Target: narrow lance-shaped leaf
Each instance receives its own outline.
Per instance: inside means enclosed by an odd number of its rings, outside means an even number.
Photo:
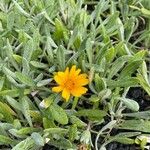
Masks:
[[[12,123],[14,118],[13,119],[13,115],[15,115],[15,112],[5,103],[0,102],[0,113],[2,113],[3,114],[6,121],[10,123]]]
[[[135,101],[131,99],[125,98],[119,98],[125,105],[125,106],[133,111],[138,111],[139,109],[139,104]]]
[[[54,104],[50,106],[50,108],[53,118],[58,122],[62,124],[67,124],[68,122],[68,118],[66,114],[65,110],[64,110],[59,106],[56,104]]]
[[[138,74],[137,77],[137,79],[140,84],[143,88],[148,94],[149,96],[150,94],[150,84],[148,84],[141,74]]]
[[[13,146],[12,150],[20,150],[18,149],[22,150],[21,149],[27,150],[32,149],[35,145],[35,144],[34,140],[30,137],[27,138],[19,143],[14,147]]]
[[[35,145],[44,146],[45,142],[44,144],[44,140],[42,136],[38,133],[35,132],[31,134],[31,136],[35,142],[37,144]]]
[[[115,127],[115,128],[124,129],[129,131],[130,130],[135,131],[139,131],[149,133],[150,131],[150,121],[146,120],[145,121],[141,120],[127,120],[123,121],[120,125]]]
[[[115,75],[116,75],[119,70],[120,72],[120,70],[128,60],[130,57],[131,56],[126,55],[121,57],[120,57],[117,59],[116,60],[113,64],[109,72],[108,77],[110,79]]]
[[[16,74],[16,76],[19,80],[20,81],[25,84],[29,86],[34,86],[35,85],[33,80],[28,76],[19,72],[14,73]]]
[[[49,67],[48,66],[48,65],[37,61],[30,61],[30,64],[35,67],[38,68],[44,69]]]
[[[121,72],[119,77],[120,79],[130,77],[132,74],[133,73],[139,68],[143,61],[144,60],[137,60],[139,61],[134,61],[128,64]]]
[[[63,46],[60,46],[57,50],[57,58],[59,65],[60,70],[64,70],[65,68],[65,50]]]
[[[15,0],[12,0],[14,3],[16,7],[19,11],[21,13],[27,17],[29,17],[31,15],[27,13]]]
[[[7,39],[7,44],[6,53],[8,57],[10,62],[14,67],[18,72],[19,70],[19,68],[17,63],[13,57],[13,50],[11,45],[9,41],[9,39]]]
[[[0,135],[0,143],[5,144],[3,145],[7,144],[6,145],[12,144],[13,145],[17,144],[17,141],[6,136],[2,135]]]
[[[29,106],[28,101],[26,96],[24,96],[21,100],[21,107],[22,105],[21,109],[22,107],[22,112],[27,120],[30,126],[32,127],[32,125],[33,127],[32,122],[29,111]]]

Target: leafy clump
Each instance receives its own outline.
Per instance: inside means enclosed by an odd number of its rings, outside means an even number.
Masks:
[[[108,0],[95,1],[85,0],[34,0],[30,1],[16,0],[0,0],[0,99],[0,144],[2,149],[5,148],[16,150],[21,149],[25,150],[44,149],[44,145],[49,145],[49,149],[77,149],[107,149],[108,145],[114,142],[118,142],[124,144],[138,144],[143,150],[148,142],[138,138],[142,136],[149,138],[146,134],[150,134],[149,111],[149,107],[142,108],[141,101],[147,103],[148,98],[137,100],[136,97],[129,97],[129,93],[136,87],[140,89],[150,97],[149,69],[148,71],[150,40],[149,32],[150,26],[150,4],[149,0],[112,1]],[[74,65],[81,69],[82,73],[88,74],[88,85],[86,84],[85,91],[79,94],[78,97],[69,96],[66,103],[61,95],[52,91],[56,85],[54,78],[58,72],[64,72],[68,66],[70,68]]]

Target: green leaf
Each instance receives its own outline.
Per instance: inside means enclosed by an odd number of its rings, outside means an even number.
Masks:
[[[99,99],[102,101],[110,97],[111,93],[112,93],[110,89],[105,89],[100,92],[98,94]]]
[[[20,88],[25,86],[21,84],[18,84],[16,80],[10,76],[6,75],[7,78],[9,82],[10,82],[17,87],[21,87]]]
[[[47,108],[53,103],[54,99],[54,95],[53,95],[49,96],[49,97],[42,100],[39,105],[41,106],[39,107],[46,108]]]
[[[5,78],[3,76],[0,80],[0,91],[1,91],[3,87],[5,82]]]
[[[12,150],[29,150],[33,148],[35,144],[34,140],[30,137],[27,138],[19,143],[14,147],[13,146]]]
[[[108,79],[110,79],[114,77],[115,74],[116,76],[117,72],[119,72],[121,68],[123,68],[124,65],[128,60],[131,56],[126,55],[121,57],[120,57],[117,59],[115,61],[112,65],[112,67],[111,67],[108,75]]]
[[[60,70],[64,70],[65,68],[65,50],[63,46],[61,44],[60,46],[57,50],[56,56],[57,54],[57,59],[59,66],[59,67]]]
[[[11,90],[6,90],[0,91],[0,96],[8,96],[15,97],[19,96],[19,89],[15,89]],[[25,89],[23,94],[26,95],[32,92],[31,91],[30,89],[29,89]]]
[[[15,16],[14,12],[10,12],[7,17],[7,29],[10,30],[13,28],[15,20]]]
[[[115,137],[117,138],[114,137],[113,141],[118,142],[124,144],[134,144],[135,143],[134,139],[129,138],[125,137]]]
[[[138,82],[137,78],[131,77],[132,78],[128,78],[117,80],[118,81],[112,80],[106,80],[107,85],[111,90],[111,88],[122,87],[132,87],[137,86],[139,82]]]
[[[139,59],[139,61],[145,57],[147,53],[147,51],[145,50],[140,50],[140,51],[134,54],[133,57],[130,58],[129,61],[130,62],[138,61]]]
[[[88,38],[86,44],[86,51],[89,62],[89,64],[92,64],[93,58],[93,52],[92,45],[93,45],[91,40],[92,39]]]
[[[127,21],[126,23],[125,34],[126,41],[128,42],[132,36],[133,32],[134,32],[135,24],[135,19],[137,19],[133,16],[134,17],[130,17]]]
[[[65,110],[64,110],[59,106],[56,104],[54,104],[50,106],[50,108],[52,115],[55,120],[61,124],[65,124],[63,125],[68,124],[68,118],[66,114]]]
[[[9,41],[9,39],[7,39],[7,44],[6,53],[9,59],[9,61],[14,67],[18,72],[19,70],[19,68],[17,63],[13,57],[13,50],[11,45]]]
[[[13,124],[16,129],[20,129],[22,126],[20,120],[16,119],[15,119],[13,123]]]
[[[73,115],[70,116],[70,121],[72,124],[76,124],[77,126],[78,127],[82,127],[80,128],[87,126],[87,124],[85,123],[77,117]]]
[[[139,104],[134,100],[126,98],[119,98],[125,105],[125,106],[133,111],[138,111],[139,109]]]
[[[147,16],[150,16],[150,10],[149,10],[145,8],[142,8],[140,9],[143,14]]]
[[[51,141],[48,143],[53,143],[51,144],[59,148],[60,149],[66,149],[64,150],[69,149],[73,148],[72,147],[72,143],[68,140],[64,138],[62,138],[56,141]]]
[[[5,103],[0,102],[0,113],[2,113],[4,117],[7,122],[12,123],[13,121],[13,115],[15,115],[14,111]]]
[[[95,71],[100,72],[104,72],[104,69],[102,68],[103,66],[95,64],[93,64],[85,63],[85,66],[89,69],[93,68]]]
[[[137,136],[141,134],[141,132],[122,132],[118,133],[115,137],[119,137],[117,138],[121,137],[125,137],[123,138],[128,137],[133,137]]]
[[[110,42],[107,43],[99,50],[97,55],[96,56],[95,60],[98,62],[101,62],[104,57],[107,53],[109,49],[108,47],[110,46]]]
[[[37,122],[41,123],[42,119],[42,116],[40,112],[36,110],[30,110],[29,112],[31,117],[32,117],[33,122]]]
[[[33,80],[36,82],[38,82],[42,80],[43,78],[43,73],[41,73]]]
[[[69,139],[70,141],[74,141],[77,136],[77,125],[75,124],[71,126],[70,125],[69,131],[68,135],[69,133]]]
[[[43,125],[44,129],[52,128],[56,127],[55,122],[54,124],[54,120],[51,120],[44,117],[43,120]]]
[[[60,40],[60,39],[64,38],[64,36],[67,31],[66,27],[65,27],[61,21],[57,19],[55,19],[55,28],[54,37],[56,40]]]
[[[28,76],[30,71],[29,61],[28,63],[27,59],[23,58],[22,61],[22,68],[23,66],[22,74],[24,74]]]
[[[117,128],[122,129],[135,131],[139,131],[143,132],[150,133],[150,121],[146,120],[126,120],[122,122]]]
[[[46,80],[42,80],[37,83],[37,87],[41,87],[46,85],[50,83],[53,79],[44,79]]]
[[[29,41],[25,43],[24,49],[23,58],[29,62],[30,61],[34,51],[34,43],[32,39],[29,40]]]
[[[95,103],[99,101],[100,99],[98,96],[93,94],[89,99],[91,103],[92,102]]]
[[[15,59],[17,63],[21,64],[23,58],[22,57],[22,56],[14,54],[13,55],[14,60]]]
[[[143,61],[144,60],[137,60],[139,61],[134,61],[130,63],[127,65],[126,66],[121,72],[119,78],[121,79],[122,78],[126,78],[131,76],[132,74],[133,73],[139,68]]]
[[[52,47],[57,48],[58,48],[56,44],[54,43],[53,39],[49,36],[47,36],[46,47],[46,48],[48,55],[48,59],[51,64],[54,60],[54,56]]]
[[[117,11],[107,17],[103,23],[106,24],[106,30],[108,30],[113,26],[115,25],[116,27],[116,22],[119,16],[119,12]]]
[[[67,129],[59,128],[49,128],[44,130],[45,133],[54,134],[65,134],[69,131]]]
[[[1,128],[7,131],[8,130],[13,129],[11,128],[15,128],[13,124],[11,123],[2,123],[1,121],[0,126]],[[7,135],[7,134],[6,133],[6,135]]]
[[[118,26],[118,35],[121,41],[124,41],[124,27],[123,23],[119,17],[118,17],[116,21]],[[130,52],[128,51],[125,52],[130,55]],[[125,48],[125,50],[126,50],[126,49]]]
[[[123,113],[123,116],[131,117],[135,118],[144,119],[150,119],[150,111],[140,111],[142,112],[128,113]]]
[[[114,59],[116,55],[116,51],[114,47],[111,47],[106,53],[106,58],[107,62],[110,62],[114,60],[112,59]]]
[[[28,127],[24,127],[19,130],[17,132],[18,135],[24,135],[31,134],[31,133],[40,131],[40,129],[38,128]]]
[[[48,66],[48,65],[37,61],[30,61],[30,64],[35,67],[38,68],[44,69],[49,67]]]
[[[102,110],[94,109],[81,109],[83,110],[79,110],[76,114],[78,116],[83,116],[91,118],[101,120],[105,115],[106,117],[106,112]]]
[[[16,76],[19,80],[20,81],[25,84],[29,86],[34,86],[35,85],[33,80],[28,76],[19,72],[14,73],[16,74]]]
[[[150,94],[150,84],[146,82],[146,81],[141,74],[138,74],[137,77],[138,81],[142,87],[148,94],[149,96]]]
[[[11,128],[10,130],[9,128],[9,133],[15,137],[18,138],[26,138],[28,136],[26,135],[20,135],[18,134],[18,130],[13,128]]]
[[[44,140],[42,136],[38,133],[35,132],[31,134],[31,136],[35,142],[37,144],[35,145],[44,146],[45,142],[44,144]]]
[[[104,89],[106,88],[106,83],[104,79],[102,78],[97,74],[95,74],[94,83],[95,81],[95,88],[97,92],[99,92]]]
[[[15,145],[17,143],[16,140],[10,138],[2,135],[0,135],[0,143],[8,145],[10,144]]]
[[[12,0],[16,7],[19,11],[19,12],[27,17],[29,17],[31,15],[27,13],[15,0]]]
[[[33,125],[32,126],[32,121],[30,116],[29,107],[28,100],[26,99],[28,99],[25,95],[21,100],[21,104],[22,112],[27,120],[30,126],[32,127]]]
[[[6,67],[3,67],[3,73],[6,75],[8,75],[15,79],[16,79],[16,77],[15,73]]]
[[[149,83],[149,79],[148,75],[147,71],[148,73],[147,65],[145,61],[143,61],[142,66],[141,65],[140,71],[144,79],[147,83],[148,85]]]

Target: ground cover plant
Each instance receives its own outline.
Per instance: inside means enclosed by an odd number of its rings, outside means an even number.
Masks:
[[[127,149],[131,144],[131,149],[149,149],[150,137],[150,96],[149,63],[150,33],[150,0],[62,0],[0,0],[0,146],[1,149],[23,150],[54,149],[73,150],[114,150],[119,148],[112,146],[118,142],[125,147],[120,150]]]

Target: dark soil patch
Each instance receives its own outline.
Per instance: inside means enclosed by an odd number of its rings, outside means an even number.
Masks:
[[[114,142],[112,143],[111,143],[108,145],[106,149],[109,150],[140,150],[140,148],[139,148],[135,145],[126,145]]]
[[[130,88],[129,92],[127,96],[129,96],[127,97],[137,101],[140,106],[140,111],[142,111],[150,109],[150,96],[147,95],[143,89],[139,88]]]
[[[51,145],[45,144],[45,145],[42,150],[59,150],[59,149]]]

